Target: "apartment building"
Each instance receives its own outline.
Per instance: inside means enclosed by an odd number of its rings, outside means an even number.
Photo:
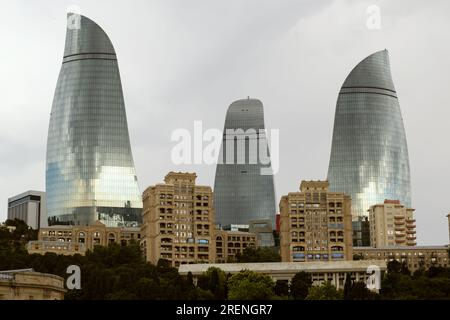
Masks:
[[[218,263],[235,262],[238,254],[242,254],[244,250],[248,247],[256,247],[257,239],[257,235],[253,233],[237,231],[217,230],[214,231],[215,243],[215,262]]]
[[[352,260],[352,230],[351,199],[347,194],[328,191],[329,181],[301,181],[300,192],[293,192],[282,197],[280,203],[280,241],[282,262],[288,262],[323,260]]]
[[[210,263],[215,261],[214,221],[213,196],[211,187],[196,185],[196,173],[171,172],[166,175],[163,183],[148,187],[143,194],[143,224],[142,231],[145,236],[143,243],[144,251],[147,261],[156,264],[160,258],[168,260],[172,266],[177,267],[182,264],[202,263]]]
[[[369,210],[370,234],[371,247],[402,246],[416,246],[416,228],[414,216],[414,209],[408,208],[401,204],[399,200],[385,200],[383,204],[372,205]]]

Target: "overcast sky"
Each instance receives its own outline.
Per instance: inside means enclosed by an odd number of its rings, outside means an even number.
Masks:
[[[132,149],[141,190],[160,181],[169,170],[197,172],[199,183],[213,186],[215,166],[202,165],[176,166],[171,163],[170,152],[175,143],[170,141],[171,133],[178,128],[193,129],[194,120],[203,120],[203,128],[223,128],[227,108],[234,100],[250,96],[261,100],[265,107],[266,128],[280,129],[280,169],[275,178],[277,202],[283,194],[297,190],[302,179],[326,179],[329,160],[335,108],[338,92],[347,75],[356,64],[375,51],[387,48],[390,53],[391,68],[400,103],[408,141],[412,180],[412,202],[416,211],[418,244],[445,244],[449,242],[446,215],[449,211],[450,149],[449,138],[450,98],[450,0],[419,1],[362,1],[198,0],[112,1],[0,0],[0,89],[0,222],[7,218],[7,197],[30,189],[45,190],[45,158],[48,123],[56,83],[62,61],[66,23],[66,9],[71,5],[79,5],[83,14],[97,22],[109,35],[117,52],[125,98]],[[369,30],[365,24],[369,16],[365,10],[371,5],[378,5],[381,10],[381,30]]]

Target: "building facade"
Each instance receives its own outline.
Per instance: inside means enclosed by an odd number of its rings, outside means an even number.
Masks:
[[[271,220],[267,219],[259,219],[257,220],[251,220],[249,223],[249,232],[255,234],[257,238],[257,247],[275,247],[274,230],[275,230],[271,223]]]
[[[12,220],[17,219],[24,221],[31,228],[36,230],[42,227],[47,227],[47,218],[46,199],[45,192],[35,191],[31,190],[15,196],[8,199],[8,219]]]
[[[361,216],[353,219],[352,223],[353,235],[353,246],[365,246],[369,247],[370,245],[370,225],[369,218],[366,216]]]
[[[223,263],[232,262],[236,261],[237,255],[242,254],[246,248],[251,247],[256,247],[257,241],[257,236],[253,233],[237,231],[216,230],[214,231],[215,247],[215,256],[214,261],[217,263]]]
[[[387,263],[394,260],[402,263],[405,262],[411,272],[413,272],[421,268],[423,269],[427,269],[433,266],[446,268],[450,266],[448,253],[449,247],[447,246],[413,246],[415,247],[407,246],[396,246],[392,247],[383,247],[379,248],[361,247],[353,247],[354,259],[372,260],[383,260]]]
[[[370,231],[371,247],[404,246],[416,246],[416,228],[414,216],[414,209],[410,208],[407,208],[397,200],[385,200],[383,204],[372,205],[369,210]]]
[[[280,229],[280,235],[281,257],[283,262],[300,262],[318,260],[352,260],[352,231],[351,198],[343,193],[328,192],[328,181],[302,181],[299,192],[294,192],[282,197],[280,203],[281,224]]]
[[[26,269],[24,270],[20,270],[0,271],[0,300],[63,300],[66,291],[64,287],[64,278],[55,275],[35,272],[31,269]]]
[[[84,255],[87,250],[93,250],[95,246],[106,246],[113,243],[119,244],[123,246],[128,245],[133,241],[139,243],[143,238],[140,227],[107,227],[102,222],[97,221],[88,226],[79,226],[57,225],[44,228],[40,228],[37,241],[30,241],[27,245],[27,249],[30,254],[44,254],[48,252],[52,252],[57,254],[68,255],[79,254]]]
[[[361,216],[367,216],[367,211],[371,206],[382,202],[386,199],[398,199],[407,207],[411,207],[410,171],[407,142],[400,107],[391,74],[387,49],[370,55],[358,64],[347,77],[339,93],[336,108],[332,145],[328,174],[328,180],[330,184],[330,192],[344,192],[352,197],[352,213],[354,219]]]
[[[214,189],[214,200],[217,223],[223,226],[235,224],[248,225],[250,220],[257,219],[269,219],[272,226],[275,226],[275,198],[273,177],[264,122],[264,110],[261,101],[254,99],[245,99],[233,102],[229,107],[226,116],[224,128],[222,145],[216,170]],[[266,158],[262,157],[262,153]]]
[[[175,267],[184,264],[201,263],[199,262],[210,263],[215,261],[214,235],[214,214],[212,189],[208,186],[200,186],[195,183],[197,177],[195,173],[182,173],[170,172],[164,179],[165,183],[149,187],[144,191],[143,198],[144,207],[143,214],[143,233],[145,237],[143,245],[147,261],[156,264],[160,258],[168,260]]]
[[[183,265],[179,267],[179,274],[186,276],[190,271],[195,279],[196,279],[211,267],[215,267],[220,269],[226,273],[232,275],[244,270],[248,270],[270,276],[275,281],[285,281],[290,282],[297,272],[305,272],[310,273],[314,285],[319,285],[328,281],[338,289],[343,289],[347,275],[353,280],[367,282],[369,276],[368,272],[369,268],[378,267],[380,278],[386,270],[386,262],[383,260],[374,260],[366,261],[362,260],[360,261],[336,261],[322,262],[318,261],[301,263],[289,262],[259,263],[237,263],[215,264],[211,265],[207,264]]]
[[[83,16],[69,13],[63,62],[56,87],[50,119],[47,147],[46,182],[47,205],[49,224],[88,225],[97,220],[111,227],[137,227],[141,221],[142,202],[134,166],[130,143],[123,95],[116,53],[112,44],[105,32],[93,21]]]

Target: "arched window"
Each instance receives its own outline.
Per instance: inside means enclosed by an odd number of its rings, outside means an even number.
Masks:
[[[115,243],[116,239],[115,235],[113,234],[115,233],[109,233],[108,238],[108,244],[110,244]]]

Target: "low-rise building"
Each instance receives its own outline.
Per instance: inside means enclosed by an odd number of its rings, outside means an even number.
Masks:
[[[275,247],[274,230],[270,219],[257,219],[249,221],[249,232],[257,235],[257,247]]]
[[[117,243],[121,245],[127,245],[132,241],[140,242],[143,237],[140,227],[107,227],[102,223],[98,221],[88,226],[56,225],[39,229],[38,241],[30,241],[27,246],[27,250],[31,254],[35,253],[42,254],[49,252],[66,255],[79,254],[84,255],[87,250],[93,250],[96,245],[105,246],[113,243]]]
[[[12,197],[8,199],[8,219],[12,220],[17,219],[24,221],[28,226],[35,230],[44,227],[48,226],[47,217],[46,200],[46,196],[45,192],[30,190]]]
[[[393,247],[383,247],[379,248],[361,247],[353,247],[354,259],[373,260],[373,259],[380,260],[384,260],[386,263],[390,261],[396,260],[400,262],[406,262],[409,270],[413,272],[421,268],[426,269],[432,266],[450,267],[448,254],[449,246],[395,246]]]
[[[64,288],[64,278],[51,274],[41,273],[35,272],[31,269],[26,269],[24,270],[20,270],[0,271],[0,300],[63,300],[66,291]]]
[[[328,192],[329,181],[302,181],[299,192],[293,192],[281,198],[280,205],[281,220],[280,235],[281,256],[283,262],[300,262],[317,260],[322,261],[352,260],[352,227],[351,200],[349,196],[343,193]]]
[[[416,228],[414,216],[414,209],[408,208],[401,204],[399,200],[385,200],[383,204],[378,204],[371,206],[369,210],[370,232],[370,237],[371,247],[402,246],[416,246]]]
[[[343,289],[346,277],[349,276],[356,281],[366,281],[375,269],[378,269],[380,278],[386,270],[386,262],[383,260],[378,260],[366,261],[362,260],[360,261],[319,261],[298,263],[292,262],[254,263],[237,263],[181,265],[178,271],[182,275],[187,275],[190,271],[194,278],[198,277],[208,270],[208,268],[213,267],[219,268],[227,274],[236,274],[243,270],[248,270],[270,276],[275,281],[289,281],[293,278],[295,274],[302,271],[310,273],[313,281],[313,285],[319,285],[328,281],[338,289]]]
[[[214,230],[215,246],[215,263],[223,263],[235,261],[238,254],[242,254],[246,247],[255,247],[257,242],[256,235],[252,233],[246,232],[236,231],[218,230]]]

